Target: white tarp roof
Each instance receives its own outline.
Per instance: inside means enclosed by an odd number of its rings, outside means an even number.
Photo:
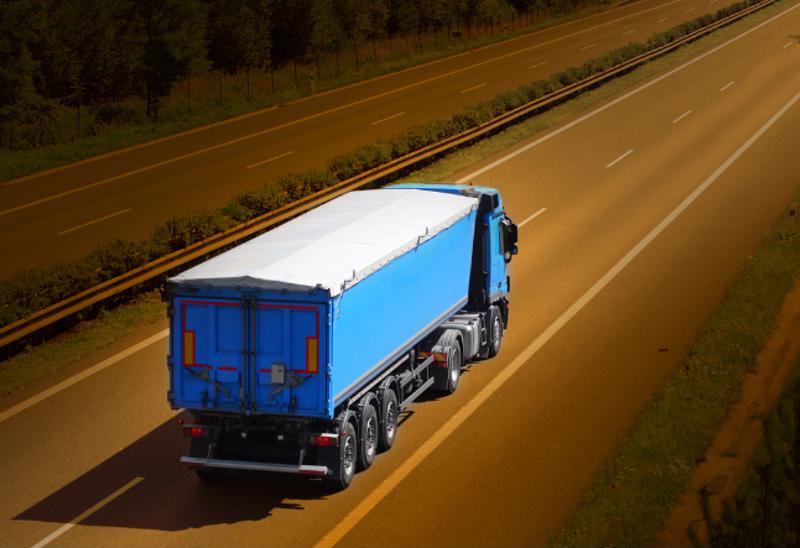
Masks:
[[[176,284],[299,290],[321,287],[334,296],[374,272],[393,259],[409,251],[468,214],[477,204],[478,199],[441,192],[407,189],[382,189],[350,192],[272,230],[169,279]]]

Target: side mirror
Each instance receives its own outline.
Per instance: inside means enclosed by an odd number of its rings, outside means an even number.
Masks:
[[[504,248],[504,258],[506,263],[510,262],[512,257],[518,253],[517,240],[518,242],[518,227],[511,221],[509,217],[505,216],[501,223],[503,232]]]

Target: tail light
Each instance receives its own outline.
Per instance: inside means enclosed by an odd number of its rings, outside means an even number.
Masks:
[[[322,433],[311,437],[311,444],[322,447],[334,447],[338,446],[338,435],[333,433]]]
[[[435,367],[447,367],[447,354],[443,352],[433,352],[423,351],[419,353],[419,357],[426,358],[432,355],[435,363],[434,364]]]
[[[206,427],[202,426],[192,425],[183,425],[183,435],[187,437],[198,438],[205,438],[209,436],[209,431]]]

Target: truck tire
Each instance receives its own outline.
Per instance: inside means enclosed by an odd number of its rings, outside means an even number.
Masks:
[[[388,451],[393,445],[396,439],[399,408],[397,395],[391,387],[386,387],[383,391],[381,399],[379,451]]]
[[[446,394],[452,394],[458,388],[461,370],[463,364],[460,342],[456,338],[452,343],[443,348],[447,356],[447,366],[444,368],[439,367],[434,370],[435,381],[434,386],[437,389]]]
[[[500,349],[503,337],[503,322],[498,305],[492,305],[489,310],[489,334],[486,354],[486,358],[491,358],[497,355]]]
[[[351,421],[347,421],[341,428],[339,446],[338,473],[336,479],[338,485],[341,489],[345,489],[351,484],[356,471],[357,449],[358,445],[356,431]]]
[[[447,394],[451,394],[457,390],[459,384],[461,369],[463,365],[463,361],[461,347],[459,341],[456,341],[448,355],[447,380],[447,385],[445,390]]]
[[[370,467],[374,461],[377,451],[379,432],[379,424],[377,411],[372,403],[368,403],[364,408],[361,415],[358,454],[358,464],[360,469],[364,470]]]

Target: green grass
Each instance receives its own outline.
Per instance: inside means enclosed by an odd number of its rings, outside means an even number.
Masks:
[[[275,72],[278,84],[274,91],[258,90],[258,81],[263,89],[269,87],[268,75],[251,76],[251,98],[245,97],[245,75],[226,77],[221,101],[217,97],[215,72],[196,79],[193,85],[191,107],[186,101],[185,83],[177,85],[170,97],[165,99],[159,122],[153,123],[144,118],[142,101],[135,99],[125,101],[123,106],[136,112],[139,122],[118,126],[88,123],[96,134],[79,137],[71,141],[30,150],[0,150],[0,181],[10,180],[177,133],[309,96],[312,90],[310,74],[315,71],[314,66],[303,66],[298,69],[298,83],[294,83],[293,68],[289,66]],[[339,76],[324,77],[314,84],[316,93],[322,92],[427,63],[584,17],[606,10],[607,6],[596,5],[578,12],[554,16],[526,27],[443,43],[439,40],[422,51],[414,49],[377,62],[364,62],[358,71],[347,66]],[[368,59],[369,53],[366,48],[363,54]]]
[[[800,227],[787,217],[779,222],[730,288],[724,300],[690,349],[686,362],[649,401],[636,423],[598,475],[567,526],[550,540],[555,546],[649,546],[655,541],[673,506],[688,487],[697,459],[705,453],[733,403],[739,399],[744,375],[753,368],[757,355],[773,331],[776,319],[786,295],[796,282],[800,268]]]
[[[8,394],[32,382],[52,374],[72,364],[88,357],[94,352],[135,331],[145,325],[151,324],[166,316],[166,306],[160,299],[160,291],[152,291],[138,296],[130,302],[112,309],[101,312],[96,319],[82,322],[72,329],[43,344],[28,349],[0,363],[0,396]]]
[[[781,396],[764,420],[764,435],[749,465],[745,478],[733,499],[725,502],[722,515],[719,521],[706,517],[711,546],[797,546],[800,541],[800,524],[797,519],[800,508],[800,450],[800,359],[794,363]]]

